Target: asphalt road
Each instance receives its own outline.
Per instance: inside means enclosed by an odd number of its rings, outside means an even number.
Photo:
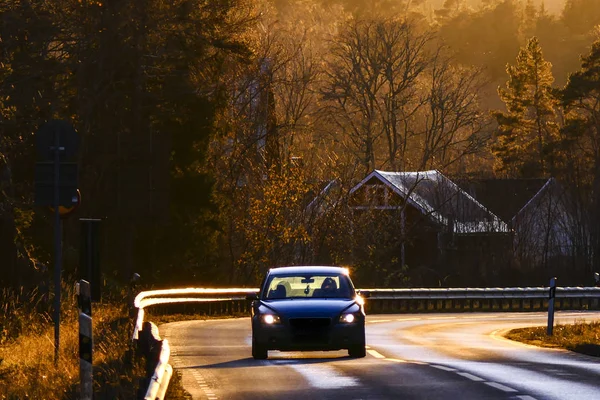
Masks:
[[[544,399],[569,400],[600,399],[600,359],[562,350],[536,348],[504,339],[501,332],[512,328],[547,324],[547,313],[466,313],[462,314],[427,314],[371,315],[367,316],[367,357],[360,359],[349,358],[346,351],[324,352],[286,352],[270,351],[268,360],[252,360],[250,347],[251,331],[249,318],[200,321],[184,321],[161,325],[159,334],[169,340],[171,347],[171,363],[182,375],[184,387],[197,399],[457,399]],[[600,313],[565,312],[556,314],[555,323],[600,320]]]

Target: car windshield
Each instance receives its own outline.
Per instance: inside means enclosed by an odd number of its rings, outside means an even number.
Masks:
[[[352,298],[355,294],[353,286],[348,276],[341,274],[328,274],[302,275],[297,274],[293,275],[272,275],[266,283],[262,298],[266,300],[286,299],[295,298]]]

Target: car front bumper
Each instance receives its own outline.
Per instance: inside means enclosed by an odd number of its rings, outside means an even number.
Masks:
[[[311,329],[297,329],[286,323],[282,323],[273,325],[268,325],[257,321],[253,321],[253,336],[257,344],[270,350],[297,351],[306,351],[337,350],[346,349],[356,346],[363,346],[365,342],[365,336],[364,321],[357,321],[351,324],[346,324],[338,323],[325,328]]]

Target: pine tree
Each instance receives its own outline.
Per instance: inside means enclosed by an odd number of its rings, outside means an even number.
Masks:
[[[533,36],[519,53],[516,60],[516,65],[507,65],[507,71],[509,78],[505,88],[499,88],[498,92],[500,97],[506,106],[507,112],[498,112],[494,114],[498,124],[496,142],[493,147],[493,151],[499,162],[499,170],[514,176],[527,177],[545,175],[551,172],[555,161],[549,151],[552,145],[556,142],[558,129],[555,112],[557,101],[552,94],[551,86],[554,80],[551,70],[551,63],[545,60],[537,38]]]
[[[565,87],[560,91],[561,99],[565,108],[566,122],[565,126],[562,130],[562,145],[568,156],[563,180],[569,184],[579,218],[576,222],[578,228],[573,240],[577,245],[576,251],[583,261],[579,264],[584,267],[584,272],[589,273],[596,270],[600,264],[600,194],[600,39],[593,44],[590,52],[581,58],[581,69],[571,75]]]

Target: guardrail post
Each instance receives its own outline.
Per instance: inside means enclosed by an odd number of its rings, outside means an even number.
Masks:
[[[556,276],[550,279],[549,299],[548,304],[548,316],[547,335],[551,336],[553,335],[554,315],[554,305],[556,290]]]
[[[93,346],[91,300],[91,290],[89,282],[81,279],[77,284],[77,293],[79,313],[79,345],[80,367],[80,398],[83,400],[91,400],[93,397],[93,377],[92,358]]]

